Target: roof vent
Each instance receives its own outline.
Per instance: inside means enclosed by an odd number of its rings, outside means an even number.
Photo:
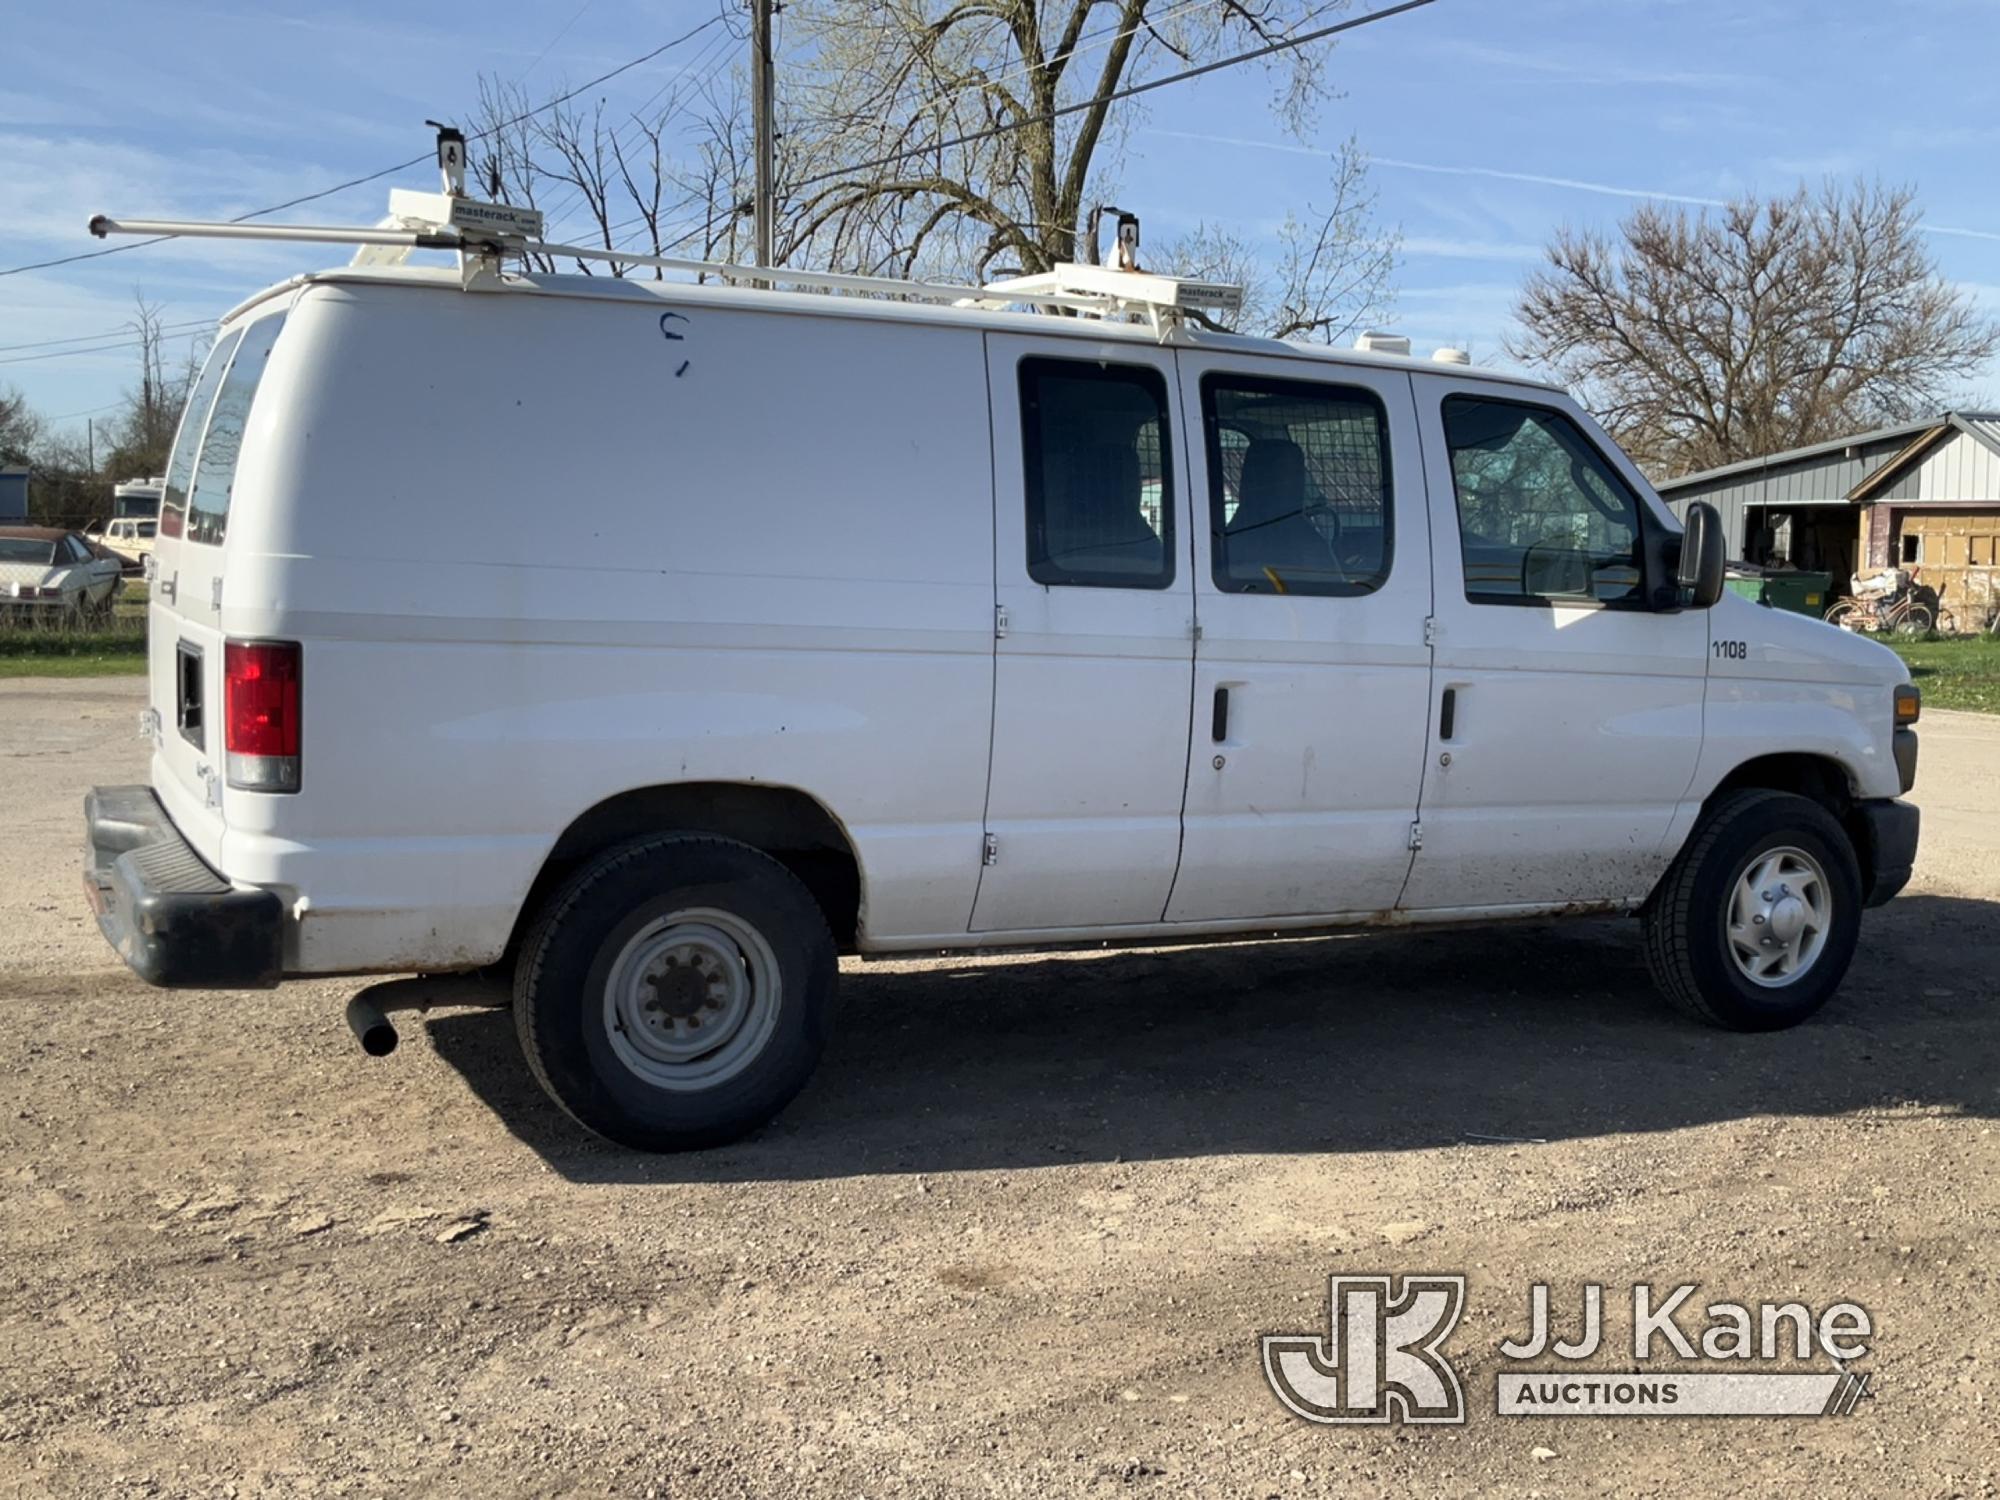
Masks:
[[[1439,347],[1432,356],[1433,362],[1458,366],[1469,366],[1471,362],[1469,354],[1466,350],[1455,347]]]
[[[1354,347],[1357,351],[1382,354],[1408,356],[1411,351],[1410,340],[1406,337],[1387,333],[1370,331],[1360,334],[1356,339]]]

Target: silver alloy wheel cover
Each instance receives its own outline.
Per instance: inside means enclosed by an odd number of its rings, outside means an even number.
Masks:
[[[1724,943],[1740,974],[1761,988],[1782,988],[1795,982],[1813,967],[1825,948],[1833,915],[1833,894],[1826,873],[1815,857],[1792,845],[1759,851],[1746,861],[1731,884],[1722,918]]]
[[[689,908],[649,921],[627,941],[610,967],[603,993],[603,1023],[613,1052],[628,1070],[650,1086],[677,1093],[710,1089],[742,1072],[764,1049],[776,1026],[782,998],[782,981],[774,953],[761,932],[738,915],[715,908]]]

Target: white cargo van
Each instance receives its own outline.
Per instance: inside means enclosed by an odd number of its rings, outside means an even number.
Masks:
[[[613,1140],[658,1149],[724,1140],[769,1118],[805,1083],[832,1024],[837,955],[1198,938],[1320,928],[1635,912],[1661,989],[1695,1013],[1737,1030],[1790,1026],[1819,1008],[1848,969],[1864,909],[1897,893],[1913,863],[1917,695],[1895,655],[1856,636],[1721,592],[1720,535],[1703,509],[1684,532],[1640,473],[1569,396],[1523,378],[1371,349],[1336,351],[1213,333],[1169,313],[1139,323],[1090,315],[1087,295],[1049,296],[1058,314],[729,286],[361,265],[275,286],[228,316],[185,416],[167,477],[150,614],[151,784],[91,794],[89,888],[105,933],[143,978],[176,987],[269,986],[289,977],[506,968],[528,1063],[564,1109]]]

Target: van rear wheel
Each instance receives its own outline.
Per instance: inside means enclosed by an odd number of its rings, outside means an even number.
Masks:
[[[1728,795],[1710,811],[1666,876],[1643,914],[1647,960],[1656,985],[1671,1001],[1698,1018],[1734,1031],[1770,1031],[1795,1025],[1817,1011],[1841,984],[1858,941],[1862,894],[1858,862],[1846,832],[1825,808],[1805,797],[1768,790],[1745,790]]]
[[[580,1124],[616,1142],[642,1150],[669,1151],[719,1144],[747,1133],[776,1115],[806,1083],[829,1036],[837,979],[833,941],[816,900],[790,871],[767,855],[736,840],[671,834],[608,851],[570,879],[549,902],[524,942],[515,977],[515,1022],[529,1066],[550,1096]]]

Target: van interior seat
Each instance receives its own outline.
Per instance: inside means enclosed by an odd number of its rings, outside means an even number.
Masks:
[[[1245,448],[1238,489],[1239,504],[1224,533],[1231,576],[1241,581],[1259,581],[1265,566],[1324,571],[1331,560],[1327,543],[1305,514],[1308,495],[1306,457],[1299,444],[1287,438],[1258,438]]]
[[[1060,447],[1048,453],[1047,546],[1051,562],[1081,568],[1107,564],[1121,571],[1128,565],[1133,572],[1158,570],[1162,560],[1161,541],[1141,509],[1142,487],[1138,454],[1130,444],[1088,443]]]

